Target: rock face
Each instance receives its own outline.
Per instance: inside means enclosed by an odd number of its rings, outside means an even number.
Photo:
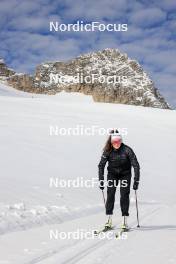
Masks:
[[[6,78],[15,74],[15,70],[14,72],[13,70],[8,68],[5,63],[3,59],[0,58],[0,80],[2,81],[6,79]]]
[[[79,92],[93,96],[94,101],[98,102],[119,103],[154,107],[168,109],[170,108],[168,104],[155,87],[153,83],[146,73],[142,68],[137,61],[129,59],[126,54],[122,54],[118,49],[106,49],[102,51],[89,53],[78,57],[72,60],[65,62],[52,62],[44,63],[38,66],[37,66],[35,75],[31,76],[24,74],[9,74],[7,80],[9,84],[18,89],[29,92],[54,94],[64,90],[68,92]]]

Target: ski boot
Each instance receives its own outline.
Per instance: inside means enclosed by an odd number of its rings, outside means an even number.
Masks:
[[[112,223],[112,219],[110,217],[107,222],[103,228],[98,231],[99,230],[93,232],[95,233],[93,234],[97,235],[101,233],[106,232],[113,229]]]
[[[110,217],[104,227],[104,230],[107,230],[112,229],[112,219]]]
[[[127,224],[127,218],[128,217],[124,216],[123,222],[121,226],[121,230],[123,230],[125,232],[129,231],[129,228]]]

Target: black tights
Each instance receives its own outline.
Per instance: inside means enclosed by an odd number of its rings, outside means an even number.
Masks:
[[[129,199],[130,189],[131,179],[131,175],[127,175],[122,177],[119,179],[115,177],[112,175],[108,174],[108,177],[109,185],[113,185],[108,187],[107,188],[107,193],[106,210],[106,214],[108,215],[112,215],[113,213],[115,199],[116,187],[120,182],[120,204],[121,208],[122,216],[129,216]],[[113,181],[113,183],[109,181],[109,180]],[[119,188],[118,186],[117,188]],[[113,184],[114,183],[116,184]]]

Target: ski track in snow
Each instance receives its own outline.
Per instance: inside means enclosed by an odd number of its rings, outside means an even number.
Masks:
[[[59,262],[59,264],[71,264],[80,263],[78,262],[94,252],[96,250],[100,248],[105,246],[108,243],[112,242],[111,240],[109,241],[106,239],[104,239],[89,245],[84,249],[79,251],[78,253],[74,254],[70,257],[62,262]],[[44,262],[40,262],[54,256],[55,255],[64,253],[64,250],[68,250],[67,246],[66,246],[62,248],[57,249],[59,250],[54,250],[51,252],[46,253],[28,262],[24,263],[25,264],[35,264],[37,263],[40,264]],[[141,223],[149,217],[150,218],[153,214],[158,213],[156,212],[162,208],[161,206],[160,206],[142,215],[141,215],[140,219]],[[136,225],[136,220],[133,220],[133,221],[129,223],[129,225],[131,228],[132,230]],[[79,244],[83,241],[77,241],[76,244],[79,248],[81,245]],[[133,234],[131,238],[131,232],[129,232],[129,239],[133,239]],[[113,231],[114,235],[116,234],[114,233],[118,231],[116,230]],[[134,230],[134,234],[136,232],[138,232],[138,230]],[[71,245],[74,246],[75,246],[75,242]],[[118,243],[118,238],[116,242]],[[69,248],[70,250],[70,246],[69,244]],[[66,256],[68,255],[66,252]]]

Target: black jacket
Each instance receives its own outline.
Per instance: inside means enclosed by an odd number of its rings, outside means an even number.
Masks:
[[[98,166],[99,170],[99,180],[104,180],[104,169],[107,161],[108,161],[108,165],[107,170],[108,168],[108,173],[113,174],[115,177],[120,178],[126,175],[131,175],[131,167],[135,168],[134,169],[134,181],[139,181],[140,177],[140,167],[137,159],[135,154],[131,148],[123,143],[122,143],[119,149],[114,149],[114,148],[109,152],[104,151],[101,157],[101,158],[100,162]]]

